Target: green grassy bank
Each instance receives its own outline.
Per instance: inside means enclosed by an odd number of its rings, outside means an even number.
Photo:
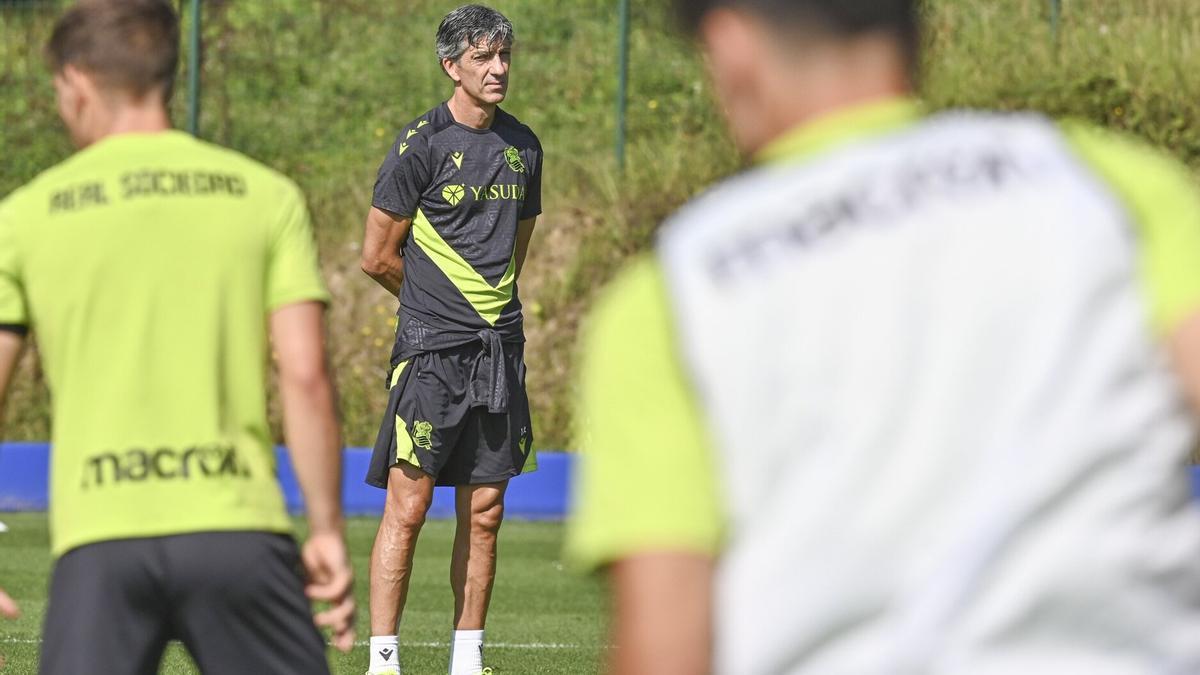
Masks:
[[[612,162],[617,32],[616,0],[497,0],[493,4],[512,18],[518,33],[510,98],[505,107],[536,129],[546,149],[545,208],[520,288],[527,308],[529,383],[541,447],[568,445],[572,351],[579,322],[596,290],[629,255],[645,248],[662,217],[714,179],[738,169],[739,161],[724,134],[691,47],[674,34],[662,2],[634,2],[628,169],[621,177]],[[378,3],[365,0],[206,1],[202,136],[245,152],[292,175],[306,191],[314,214],[324,269],[335,296],[330,331],[348,443],[370,444],[384,400],[381,381],[390,342],[395,302],[358,271],[358,240],[377,165],[399,127],[446,96],[450,88],[431,53],[436,23],[456,2],[415,0]],[[1189,0],[1079,0],[1067,4],[1057,40],[1051,32],[1044,0],[930,0],[923,97],[935,108],[964,105],[1043,110],[1134,132],[1200,167],[1200,57],[1200,5]],[[54,115],[52,92],[38,54],[54,12],[29,2],[0,4],[0,196],[70,152]],[[47,394],[32,359],[18,383],[6,419],[6,438],[47,438]],[[183,99],[175,104],[182,122]]]

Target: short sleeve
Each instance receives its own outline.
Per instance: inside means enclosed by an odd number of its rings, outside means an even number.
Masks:
[[[418,132],[414,129],[402,132],[380,166],[374,188],[372,203],[376,208],[404,217],[413,217],[420,205],[420,199],[432,180],[429,153],[428,133]]]
[[[631,555],[648,552],[680,552],[716,555],[724,527],[713,453],[705,424],[676,352],[672,322],[661,272],[653,259],[643,259],[634,264],[606,291],[590,319],[582,344],[580,380],[575,414],[580,454],[576,478],[575,501],[567,535],[567,558],[578,567],[594,569]]]
[[[1114,192],[1127,209],[1136,229],[1143,291],[1150,308],[1155,329],[1162,335],[1171,331],[1190,315],[1200,310],[1200,198],[1195,179],[1182,164],[1154,149],[1127,137],[1079,124],[1064,124],[1064,131],[1076,152]]]
[[[530,158],[530,176],[526,193],[519,219],[524,220],[536,217],[542,213],[541,194],[543,152],[540,143],[536,143]]]
[[[23,332],[28,328],[29,320],[26,298],[21,270],[20,251],[16,238],[15,224],[12,220],[8,209],[0,205],[0,329]]]
[[[308,210],[298,189],[290,185],[284,197],[283,208],[277,221],[273,224],[267,272],[267,307],[272,311],[288,304],[307,301],[329,302],[329,296],[320,274],[317,253]]]

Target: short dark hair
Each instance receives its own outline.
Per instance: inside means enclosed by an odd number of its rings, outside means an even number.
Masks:
[[[890,33],[898,39],[909,62],[910,69],[915,69],[919,59],[920,35],[919,0],[675,0],[676,11],[685,30],[694,35],[707,12],[722,7],[741,9],[751,12],[782,28],[801,27],[839,37],[852,37],[873,32]]]
[[[179,21],[171,5],[163,0],[82,0],[60,17],[46,46],[46,57],[53,71],[59,73],[67,66],[73,66],[95,77],[102,86],[140,97],[161,88],[165,102],[171,98],[179,54]]]

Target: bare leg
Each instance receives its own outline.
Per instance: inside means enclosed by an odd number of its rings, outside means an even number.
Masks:
[[[433,496],[434,478],[414,466],[403,463],[390,469],[385,508],[371,554],[370,565],[370,613],[371,635],[395,635],[406,600],[412,569],[415,546]]]
[[[503,500],[507,481],[497,483],[461,486],[456,488],[456,503],[457,523],[451,570],[451,583],[455,597],[454,625],[457,630],[484,630],[496,569],[497,537],[503,517]]]

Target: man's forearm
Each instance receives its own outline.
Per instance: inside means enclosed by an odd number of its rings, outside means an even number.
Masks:
[[[1168,345],[1176,372],[1188,397],[1194,415],[1200,416],[1200,312],[1196,312],[1179,323],[1168,337]]]
[[[292,460],[293,467],[303,494],[311,528],[315,532],[336,530],[340,533],[343,522],[341,508],[341,443],[336,411],[333,386],[327,362],[324,333],[324,306],[316,302],[305,302],[283,307],[273,312],[270,319],[270,333],[277,359],[285,438]]]
[[[679,553],[662,553],[637,556],[614,564],[610,570],[614,598],[612,637],[615,649],[610,656],[609,675],[707,675],[711,670],[713,560],[707,556]]]
[[[364,261],[362,268],[366,273],[393,296],[398,296],[404,277],[404,262],[402,257],[397,255],[389,259],[379,259],[368,262]]]
[[[366,221],[362,249],[361,264],[362,270],[393,295],[398,295],[404,278],[404,261],[401,252],[413,220],[372,207],[369,211]]]
[[[519,220],[514,252],[515,274],[518,280],[521,275],[527,255],[529,246],[536,223],[536,217],[528,219],[520,221]]]
[[[20,611],[17,605],[5,592],[1,587],[0,590],[0,616],[7,618],[18,618],[20,615]],[[0,667],[3,667],[3,661],[0,659]]]
[[[17,367],[25,344],[25,333],[6,330],[0,330],[0,414],[3,410],[9,385]]]
[[[334,410],[333,387],[326,373],[322,376],[305,382],[281,383],[285,437],[295,473],[303,495],[310,528],[313,532],[335,530],[340,531],[343,524],[341,504],[341,441]]]

